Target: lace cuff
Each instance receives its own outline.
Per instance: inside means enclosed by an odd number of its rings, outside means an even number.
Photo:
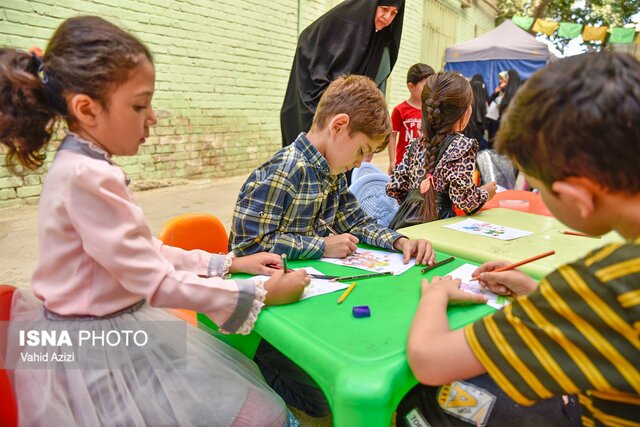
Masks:
[[[210,277],[214,276],[221,277],[225,279],[229,279],[229,270],[235,256],[232,252],[227,253],[229,254],[224,255],[216,254],[212,254],[209,263],[207,270],[208,276]]]
[[[235,254],[232,252],[228,252],[224,258],[224,262],[222,270],[221,275],[223,278],[228,279],[230,276],[229,270],[234,258],[235,258]]]
[[[243,287],[240,282],[244,282],[243,284],[247,285],[252,282],[254,290],[253,299],[250,306],[245,321],[234,331],[223,329],[222,325],[219,329],[220,332],[226,334],[232,333],[244,335],[248,335],[252,331],[259,314],[263,307],[267,292],[264,287],[264,283],[268,278],[253,277],[253,278],[245,280],[239,282],[240,287]]]

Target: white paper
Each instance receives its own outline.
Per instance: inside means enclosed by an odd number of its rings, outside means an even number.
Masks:
[[[391,272],[395,275],[401,274],[410,268],[415,265],[415,259],[411,259],[407,264],[403,264],[403,254],[381,250],[364,249],[359,248],[355,253],[343,259],[329,258],[321,258],[322,261],[343,266],[352,267],[373,272]]]
[[[324,294],[347,288],[351,283],[335,282],[323,279],[317,279],[312,277],[308,286],[304,290],[300,300],[313,297]],[[302,267],[296,266],[296,269],[304,269],[309,274],[325,274],[311,267]],[[255,276],[264,281],[268,280],[270,276]]]
[[[443,227],[471,234],[479,235],[502,240],[511,240],[533,234],[534,233],[528,231],[504,226],[489,223],[469,218],[453,224],[443,226]]]
[[[452,276],[454,278],[461,279],[460,289],[469,293],[482,295],[487,298],[487,305],[497,309],[501,309],[510,302],[510,298],[502,295],[498,295],[481,287],[478,281],[472,281],[472,274],[477,268],[477,266],[469,264],[464,264],[447,274]]]

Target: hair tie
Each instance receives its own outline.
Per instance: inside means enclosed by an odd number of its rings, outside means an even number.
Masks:
[[[31,55],[33,61],[35,65],[35,71],[37,76],[41,81],[44,87],[47,97],[52,108],[56,113],[62,116],[67,116],[67,108],[65,99],[62,96],[62,89],[59,84],[56,83],[47,72],[44,65],[43,58],[44,55],[42,50],[37,47],[32,47],[27,50]]]
[[[33,46],[27,50],[31,55],[33,61],[35,65],[36,74],[45,85],[49,79],[48,78],[44,68],[43,55],[43,51],[38,47]]]
[[[420,186],[420,190],[421,194],[424,194],[434,185],[433,180],[433,175],[431,174],[426,174],[425,179],[421,182]]]

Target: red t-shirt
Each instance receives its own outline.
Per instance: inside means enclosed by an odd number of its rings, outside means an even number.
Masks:
[[[406,100],[395,107],[392,113],[392,131],[398,132],[396,140],[396,164],[400,163],[406,151],[408,144],[413,140],[417,138],[421,135],[421,121],[422,117],[421,110],[411,106]]]

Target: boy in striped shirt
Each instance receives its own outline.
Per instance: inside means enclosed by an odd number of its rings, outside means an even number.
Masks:
[[[640,426],[640,176],[637,165],[640,154],[640,63],[629,55],[609,52],[585,54],[563,59],[540,70],[521,88],[503,122],[497,138],[498,149],[516,163],[556,217],[570,227],[594,236],[614,230],[626,239],[625,244],[610,244],[550,273],[539,284],[520,271],[491,272],[508,263],[491,261],[477,268],[481,284],[492,291],[517,296],[510,306],[460,330],[450,331],[446,315],[447,302],[469,300],[471,295],[459,290],[459,280],[436,277],[430,282],[423,280],[421,300],[408,338],[408,361],[417,379],[425,385],[446,385],[439,388],[419,386],[403,401],[398,412],[398,426],[426,421],[434,425],[468,425],[459,419],[479,425],[529,425]],[[577,397],[578,405],[570,405]]]

